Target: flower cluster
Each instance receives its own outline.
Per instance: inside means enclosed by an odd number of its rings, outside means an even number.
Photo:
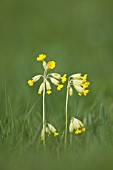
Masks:
[[[83,96],[82,95],[86,96],[89,91],[88,89],[87,89],[90,83],[87,81],[87,75],[86,73],[83,77],[81,74],[82,73],[78,73],[76,74],[72,74],[74,75],[70,76],[68,81],[69,95],[72,96],[73,94],[73,90],[72,86],[75,88],[78,93],[79,96]]]
[[[86,129],[84,127],[83,123],[79,120],[73,117],[72,116],[69,127],[69,131],[71,134],[74,130],[75,132],[75,134],[79,134],[86,131]]]
[[[54,126],[48,123],[47,124],[45,130],[45,131],[48,135],[49,136],[51,134],[53,134],[54,137],[57,137],[59,134],[57,130],[56,130]],[[41,134],[41,140],[44,140],[44,129],[42,129]]]
[[[48,123],[46,125],[45,112],[45,90],[47,94],[51,94],[52,93],[52,89],[51,84],[53,84],[55,85],[57,90],[60,91],[63,87],[67,79],[67,75],[65,73],[63,76],[60,74],[55,72],[51,73],[50,70],[53,70],[56,66],[56,65],[55,61],[50,61],[46,62],[45,59],[46,59],[46,55],[44,54],[39,54],[39,56],[35,59],[39,62],[41,62],[44,70],[44,74],[42,75],[35,75],[32,79],[28,80],[28,85],[32,87],[37,81],[42,78],[43,80],[39,87],[38,92],[38,94],[42,94],[43,92],[43,127],[41,133],[41,139],[43,142],[44,147],[45,145],[46,135],[47,133],[49,137],[50,134],[53,134],[54,137],[57,137],[59,134],[57,130],[56,130],[54,126]],[[73,94],[73,87],[77,92],[79,96],[85,95],[83,96],[86,96],[89,91],[88,88],[90,82],[87,81],[87,74],[83,75],[83,77],[81,73],[71,75],[68,79],[67,89],[66,98],[66,119],[65,124],[66,122],[65,129],[65,147],[66,145],[68,134],[68,98],[69,94],[71,97]],[[69,130],[70,133],[74,132],[76,134],[80,134],[86,130],[84,127],[83,123],[79,120],[73,117],[72,117],[70,121]],[[72,136],[71,134],[70,137]]]
[[[37,75],[32,78],[33,79],[28,80],[28,82],[29,86],[33,86],[35,82],[39,80],[42,76],[43,77],[43,81],[40,86],[38,92],[38,94],[41,94],[44,90],[46,86],[46,91],[47,89],[46,93],[49,94],[51,94],[52,93],[51,86],[50,82],[55,85],[57,86],[57,90],[61,90],[63,88],[63,84],[60,84],[60,79],[62,83],[65,83],[66,79],[67,81],[66,74],[64,74],[64,76],[59,75],[61,74],[55,73],[47,74],[48,71],[55,68],[56,64],[55,61],[50,61],[46,62],[45,60],[46,56],[47,55],[41,54],[37,57],[37,61],[41,61],[43,65],[44,71],[44,75]]]

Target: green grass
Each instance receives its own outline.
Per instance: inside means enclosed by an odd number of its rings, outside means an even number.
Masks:
[[[108,166],[109,161],[109,167],[112,166],[112,162],[111,158],[112,154],[113,132],[113,123],[112,105],[108,107],[104,104],[98,100],[98,103],[93,102],[91,106],[85,107],[87,101],[85,99],[88,97],[77,97],[77,95],[69,98],[69,119],[73,116],[82,119],[87,130],[86,132],[80,135],[73,135],[73,140],[71,145],[69,139],[69,133],[68,136],[68,144],[66,150],[64,148],[64,140],[65,118],[65,90],[58,94],[56,91],[56,96],[59,95],[62,99],[59,101],[52,100],[54,96],[46,96],[47,100],[46,105],[47,121],[55,125],[59,132],[59,137],[55,138],[52,135],[46,138],[46,150],[44,149],[41,141],[40,140],[40,134],[42,126],[42,96],[36,96],[31,101],[29,97],[26,101],[22,100],[20,95],[20,99],[16,104],[12,102],[13,100],[8,94],[7,89],[5,87],[4,101],[5,101],[3,106],[4,110],[1,114],[0,123],[0,136],[1,164],[0,162],[1,169],[27,169],[36,168],[45,169],[43,168],[51,169],[54,167],[58,168],[57,166],[65,168],[71,167],[72,169],[75,167],[81,169],[85,167],[90,169],[94,161],[96,162],[97,168],[101,168],[103,166],[103,169]],[[16,95],[15,100],[19,98]],[[103,164],[103,160],[105,160],[104,165]],[[64,97],[64,102],[62,101]]]

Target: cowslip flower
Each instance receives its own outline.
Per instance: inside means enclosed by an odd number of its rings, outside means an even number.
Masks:
[[[52,125],[48,123],[47,124],[45,128],[45,132],[49,135],[48,136],[51,134],[53,134],[54,137],[57,137],[59,134],[55,127]],[[44,132],[42,128],[41,135],[41,140],[44,140]]]
[[[28,80],[28,84],[29,86],[33,86],[34,84],[33,80]]]
[[[61,90],[63,88],[63,84],[58,84],[57,89],[57,90]]]
[[[73,91],[72,86],[75,88],[78,93],[79,96],[83,96],[82,95],[86,96],[89,91],[88,89],[87,89],[90,83],[90,82],[87,81],[87,75],[86,73],[83,77],[81,74],[82,73],[78,73],[76,74],[72,74],[74,75],[70,76],[68,81],[69,95],[72,96],[73,95]]]
[[[85,129],[83,124],[79,119],[72,117],[70,121],[69,130],[69,131],[71,134],[74,130],[75,132],[75,134],[79,134],[86,131],[86,129]]]
[[[48,123],[47,126],[48,124],[48,128],[50,131],[54,136],[55,137],[59,135],[58,131],[54,128],[54,126]]]
[[[55,73],[47,74],[49,70],[54,69],[56,64],[55,61],[50,61],[46,62],[44,59],[46,58],[46,55],[44,54],[39,54],[38,58],[37,56],[37,61],[42,61],[42,63],[44,70],[44,75],[37,75],[32,78],[33,79],[28,80],[28,84],[29,86],[33,86],[35,82],[37,82],[42,76],[43,80],[43,84],[42,82],[39,88],[38,93],[39,94],[43,94],[41,93],[45,90],[43,89],[46,89],[46,92],[49,96],[52,92],[52,89],[50,84],[51,83],[57,86],[57,90],[61,90],[63,87],[63,85],[58,83],[60,83],[60,80],[62,80],[63,84],[66,80],[66,74],[63,76],[62,77],[59,73]],[[49,81],[50,79],[50,82]]]
[[[37,56],[37,61],[44,61],[44,60],[46,57],[46,55],[44,54],[39,54],[38,58]]]
[[[48,69],[52,69],[55,68],[55,62],[54,61],[50,61],[47,63]]]

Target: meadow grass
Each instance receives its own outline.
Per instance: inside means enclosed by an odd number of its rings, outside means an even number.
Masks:
[[[112,157],[113,129],[113,105],[105,106],[98,98],[98,102],[95,105],[95,101],[90,105],[84,109],[85,101],[84,97],[74,97],[74,99],[70,98],[69,103],[70,110],[69,114],[69,118],[74,116],[82,120],[86,128],[86,132],[82,134],[78,135],[73,135],[72,144],[70,144],[69,139],[69,133],[68,136],[67,147],[68,148],[64,149],[64,141],[65,119],[65,111],[64,107],[66,103],[62,101],[62,107],[60,101],[54,101],[50,95],[47,101],[47,108],[46,106],[47,119],[50,123],[54,123],[57,128],[59,132],[59,135],[56,139],[52,136],[46,137],[46,151],[43,147],[42,142],[40,139],[40,135],[42,127],[42,114],[41,107],[42,96],[37,96],[32,99],[27,98],[27,102],[22,99],[19,95],[20,99],[16,105],[8,94],[8,90],[5,84],[4,96],[3,101],[5,101],[2,106],[2,110],[0,120],[0,150],[1,164],[0,162],[1,169],[32,169],[30,168],[39,169],[55,169],[60,168],[69,169],[79,168],[77,169],[90,168],[95,169],[93,166],[94,161],[97,168],[107,168],[109,163],[109,168],[113,166],[111,158]],[[65,89],[62,93],[63,99],[65,95]]]

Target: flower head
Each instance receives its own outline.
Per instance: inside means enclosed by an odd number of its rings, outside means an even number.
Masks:
[[[56,63],[54,62],[56,61],[50,61],[46,62],[44,59],[46,58],[46,55],[44,54],[39,54],[38,58],[37,56],[37,61],[42,61],[42,63],[44,71],[44,75],[36,75],[33,77],[32,78],[32,79],[28,81],[29,86],[33,86],[35,82],[37,82],[40,78],[41,76],[43,79],[43,81],[40,86],[38,92],[38,94],[42,94],[42,92],[46,90],[46,92],[48,95],[52,93],[51,88],[51,84],[49,83],[52,83],[57,86],[57,90],[61,90],[63,87],[63,85],[62,84],[58,84],[60,83],[60,78],[64,84],[65,80],[66,82],[66,73],[65,75],[61,77],[61,75],[57,73],[52,73],[48,74],[48,71],[54,68],[55,68]]]
[[[52,125],[48,123],[45,128],[45,131],[48,135],[49,136],[51,134],[53,134],[54,137],[57,137],[59,134],[55,127]],[[42,129],[41,134],[41,139],[43,142],[44,138],[44,133],[45,135],[44,130],[44,129]]]
[[[46,57],[46,55],[44,54],[39,54],[38,58],[37,56],[37,61],[44,61],[44,60]]]
[[[73,84],[73,86],[76,90],[77,91],[79,96],[83,96],[82,95],[86,96],[89,91],[88,89],[87,89],[90,83],[87,81],[87,74],[86,74],[83,76],[81,76],[81,73],[76,73],[78,74],[73,74],[73,75],[69,77],[68,85],[69,87],[69,91],[70,97],[72,95],[72,91],[71,87]]]
[[[52,125],[48,123],[46,127],[46,131],[48,134],[49,135],[52,133],[54,137],[57,137],[59,134],[53,125]]]
[[[48,69],[54,69],[55,67],[55,62],[54,61],[50,61],[47,63]]]
[[[79,134],[83,132],[85,132],[86,129],[85,129],[83,124],[80,120],[73,117],[70,122],[69,128],[69,132],[72,133],[74,130],[75,132],[75,134]]]

